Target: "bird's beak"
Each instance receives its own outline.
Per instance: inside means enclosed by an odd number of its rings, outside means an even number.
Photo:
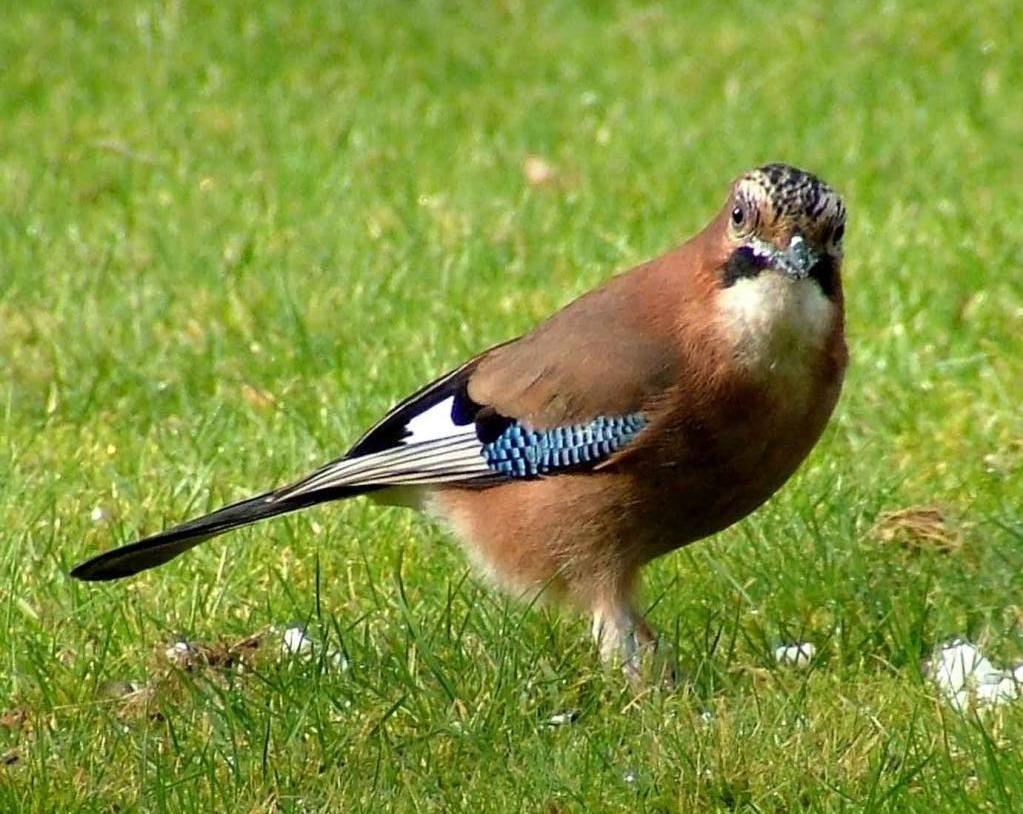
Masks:
[[[809,246],[799,232],[794,232],[787,247],[776,252],[772,259],[772,266],[794,280],[806,279],[815,263],[820,259],[820,255]]]

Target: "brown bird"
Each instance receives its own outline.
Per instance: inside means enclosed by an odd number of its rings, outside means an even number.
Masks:
[[[546,589],[590,613],[601,655],[636,670],[642,651],[656,640],[634,603],[640,566],[659,556],[724,529],[759,507],[791,476],[819,438],[839,396],[846,361],[840,269],[846,208],[838,195],[814,175],[786,165],[772,163],[742,175],[733,184],[724,207],[704,230],[675,250],[620,275],[568,305],[526,335],[483,352],[396,405],[343,456],[293,484],[261,494],[82,563],[71,574],[83,580],[110,580],[162,564],[206,539],[244,525],[326,501],[370,493],[380,502],[419,507],[447,522],[485,575],[516,594]]]

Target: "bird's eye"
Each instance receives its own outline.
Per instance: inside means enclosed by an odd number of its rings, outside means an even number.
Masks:
[[[836,244],[841,243],[844,236],[845,224],[841,222],[835,229],[832,235],[832,242]]]
[[[742,226],[746,218],[746,214],[743,207],[736,205],[731,212],[731,222],[733,227],[738,228]]]

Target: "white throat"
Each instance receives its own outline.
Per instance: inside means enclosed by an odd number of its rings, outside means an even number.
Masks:
[[[805,373],[827,341],[833,327],[836,305],[825,296],[817,282],[811,278],[795,281],[775,271],[766,270],[754,277],[740,279],[719,293],[719,312],[726,335],[732,344],[734,357],[748,370],[770,376],[798,376]]]

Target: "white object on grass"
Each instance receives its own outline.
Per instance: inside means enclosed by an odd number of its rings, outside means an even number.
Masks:
[[[548,719],[547,724],[552,727],[563,726],[571,724],[578,718],[579,713],[575,709],[567,712],[554,714]]]
[[[165,657],[169,660],[180,664],[188,662],[195,651],[191,644],[184,640],[177,640],[164,651]]]
[[[282,650],[285,655],[304,655],[308,656],[312,653],[313,643],[311,639],[307,637],[303,627],[296,625],[287,628],[283,633],[282,642]]]
[[[1023,676],[1023,669],[1007,670],[996,668],[974,644],[962,639],[955,639],[941,647],[930,660],[927,674],[955,709],[965,711],[970,705],[972,698],[978,706],[1001,704],[1019,698],[1019,681]]]
[[[805,642],[792,645],[782,645],[775,648],[774,655],[776,663],[800,669],[804,669],[809,666],[816,653],[816,647],[811,643]]]

